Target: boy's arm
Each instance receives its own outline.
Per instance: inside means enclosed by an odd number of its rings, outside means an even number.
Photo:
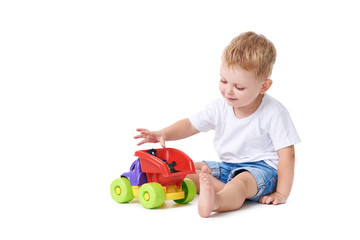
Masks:
[[[178,140],[186,138],[196,134],[200,132],[194,127],[193,126],[188,118],[179,121],[175,123],[170,126],[159,131],[150,131],[146,129],[140,128],[136,130],[141,133],[141,134],[134,137],[136,139],[140,138],[144,138],[145,139],[138,143],[138,145],[151,142],[151,143],[155,143],[160,142],[162,147],[165,147],[165,141]]]
[[[168,127],[163,129],[160,131],[164,137],[164,140],[170,141],[173,140],[178,140],[186,138],[196,134],[200,132],[193,126],[188,118],[179,121]]]
[[[275,205],[285,203],[290,193],[292,187],[294,175],[295,158],[295,154],[294,145],[292,145],[279,150],[278,149],[277,153],[279,157],[278,170],[278,180],[277,185],[276,192],[260,198],[258,202],[269,204],[271,203]]]

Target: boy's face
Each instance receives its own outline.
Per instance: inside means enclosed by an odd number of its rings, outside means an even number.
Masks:
[[[227,67],[222,64],[220,69],[220,73],[221,79],[220,78],[219,88],[222,95],[226,100],[229,105],[236,108],[242,108],[250,105],[262,92],[264,81],[260,81],[256,80],[251,72],[243,70],[239,67],[240,68],[231,68]]]

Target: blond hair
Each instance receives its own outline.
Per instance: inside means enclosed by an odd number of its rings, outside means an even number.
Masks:
[[[224,50],[222,57],[222,63],[227,67],[240,67],[244,70],[248,71],[253,72],[256,79],[260,79],[264,80],[270,77],[272,72],[272,69],[276,59],[276,50],[274,44],[265,37],[265,36],[257,34],[253,32],[245,32],[234,38],[230,43]]]

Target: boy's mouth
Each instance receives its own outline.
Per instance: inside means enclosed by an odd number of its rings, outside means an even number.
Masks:
[[[227,97],[225,98],[229,101],[236,101],[238,99],[234,98],[231,98]]]

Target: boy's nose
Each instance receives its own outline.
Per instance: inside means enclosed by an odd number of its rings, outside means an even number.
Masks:
[[[233,95],[233,91],[232,87],[227,87],[225,91],[227,95],[231,95],[229,96]]]

